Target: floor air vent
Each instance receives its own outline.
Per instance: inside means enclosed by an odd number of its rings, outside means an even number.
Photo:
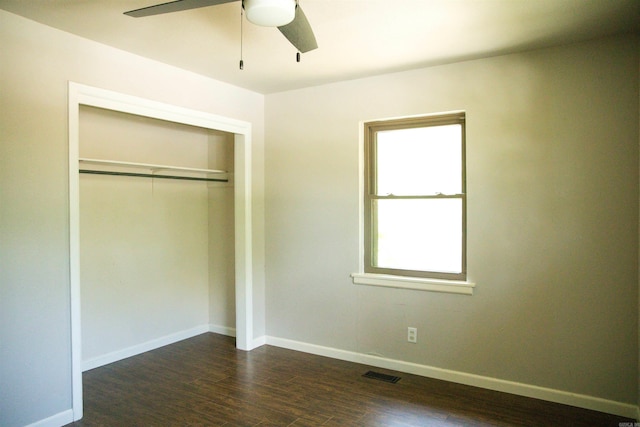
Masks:
[[[368,371],[362,376],[369,378],[392,383],[397,383],[401,378],[401,377],[389,375],[372,371]]]

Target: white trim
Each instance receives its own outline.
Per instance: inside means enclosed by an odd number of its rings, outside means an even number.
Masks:
[[[473,289],[476,283],[465,281],[457,281],[410,277],[365,273],[353,273],[351,275],[354,284],[361,285],[367,285],[396,288],[416,290],[441,292],[468,295],[473,295]]]
[[[238,120],[136,97],[76,83],[69,81],[68,92],[69,158],[69,225],[71,341],[72,385],[72,400],[73,420],[80,420],[83,415],[82,392],[80,270],[79,180],[78,173],[79,145],[79,115],[80,105],[95,107],[178,123],[227,132],[234,134],[234,157],[235,238],[236,318],[237,336],[236,345],[239,349],[248,350],[254,349],[253,332],[252,233],[251,215],[252,205],[251,182],[251,142],[252,128],[250,123]]]
[[[25,427],[57,427],[66,425],[74,421],[73,416],[73,410],[69,409],[69,410],[64,411],[47,418],[43,419],[31,424],[30,424]]]
[[[242,134],[235,133],[234,144],[234,204],[235,226],[235,292],[236,314],[236,348],[248,351],[254,348],[252,344],[253,336],[253,296],[252,285],[253,281],[252,262],[252,202],[251,173],[251,136],[249,131]]]
[[[70,291],[71,339],[72,396],[72,403],[73,421],[81,419],[83,415],[83,404],[81,344],[81,315],[80,282],[80,254],[79,199],[79,181],[77,169],[79,154],[79,121],[80,89],[70,82],[68,93],[68,121],[69,155],[69,215]]]
[[[87,360],[82,362],[82,368],[83,372],[89,370],[112,363],[156,349],[168,345],[209,332],[209,325],[202,325],[190,329],[178,332],[154,339],[129,347]]]
[[[205,112],[190,109],[111,91],[69,81],[69,90],[75,92],[77,104],[91,106],[146,117],[226,132],[240,134],[249,134],[251,129],[250,123]]]
[[[636,418],[638,414],[638,406],[581,394],[483,376],[381,357],[280,338],[268,336],[266,340],[266,344],[332,358],[428,377],[522,396],[618,415],[631,418]]]
[[[210,324],[209,327],[209,332],[227,336],[236,337],[236,330],[235,328],[218,325]],[[266,336],[262,336],[253,339],[251,344],[251,348],[254,349],[262,346],[266,344]]]
[[[220,325],[210,324],[209,327],[208,331],[214,333],[218,334],[232,337],[236,337],[236,329],[231,327],[222,326]]]
[[[264,336],[263,334],[263,336],[255,338],[254,338],[253,342],[254,348],[260,347],[266,344],[267,342],[267,336]]]

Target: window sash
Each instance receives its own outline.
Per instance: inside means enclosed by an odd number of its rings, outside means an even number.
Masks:
[[[365,157],[364,226],[364,272],[369,273],[454,280],[466,280],[466,181],[465,136],[465,116],[463,112],[458,112],[434,116],[427,116],[396,120],[371,122],[365,123],[365,140],[364,153]],[[379,200],[409,200],[412,199],[420,200],[439,199],[461,199],[461,248],[460,273],[437,271],[414,270],[399,268],[379,267],[374,264],[378,240],[376,235],[377,225],[376,210],[373,205]],[[376,142],[377,132],[382,131],[422,127],[449,125],[458,124],[462,125],[461,134],[461,152],[462,192],[457,194],[393,195],[378,195],[376,185]]]
[[[376,131],[375,146],[376,161],[375,194],[411,195],[456,194],[462,192],[461,153],[462,148],[461,139],[462,125],[458,123],[434,126],[419,126],[406,129],[400,129],[381,131]]]

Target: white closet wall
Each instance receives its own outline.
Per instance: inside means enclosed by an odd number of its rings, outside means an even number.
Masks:
[[[223,325],[234,326],[233,279],[233,189],[231,183],[213,183],[137,177],[80,174],[80,218],[82,357],[84,363],[133,348],[142,344],[209,325],[211,300],[224,302],[216,305],[217,317],[226,321]],[[228,169],[233,163],[233,138],[227,135],[193,127],[83,106],[80,115],[80,157],[198,168]],[[225,263],[230,263],[229,272],[220,267]],[[169,171],[159,171],[163,174],[173,174]]]

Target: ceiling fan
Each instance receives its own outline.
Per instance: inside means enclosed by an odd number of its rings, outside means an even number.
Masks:
[[[242,1],[242,7],[246,14],[249,21],[257,25],[272,27],[277,27],[280,31],[298,51],[298,55],[318,48],[314,34],[308,21],[297,0],[176,0],[169,2],[124,12],[124,14],[136,18],[149,16],[223,4],[238,1]]]

